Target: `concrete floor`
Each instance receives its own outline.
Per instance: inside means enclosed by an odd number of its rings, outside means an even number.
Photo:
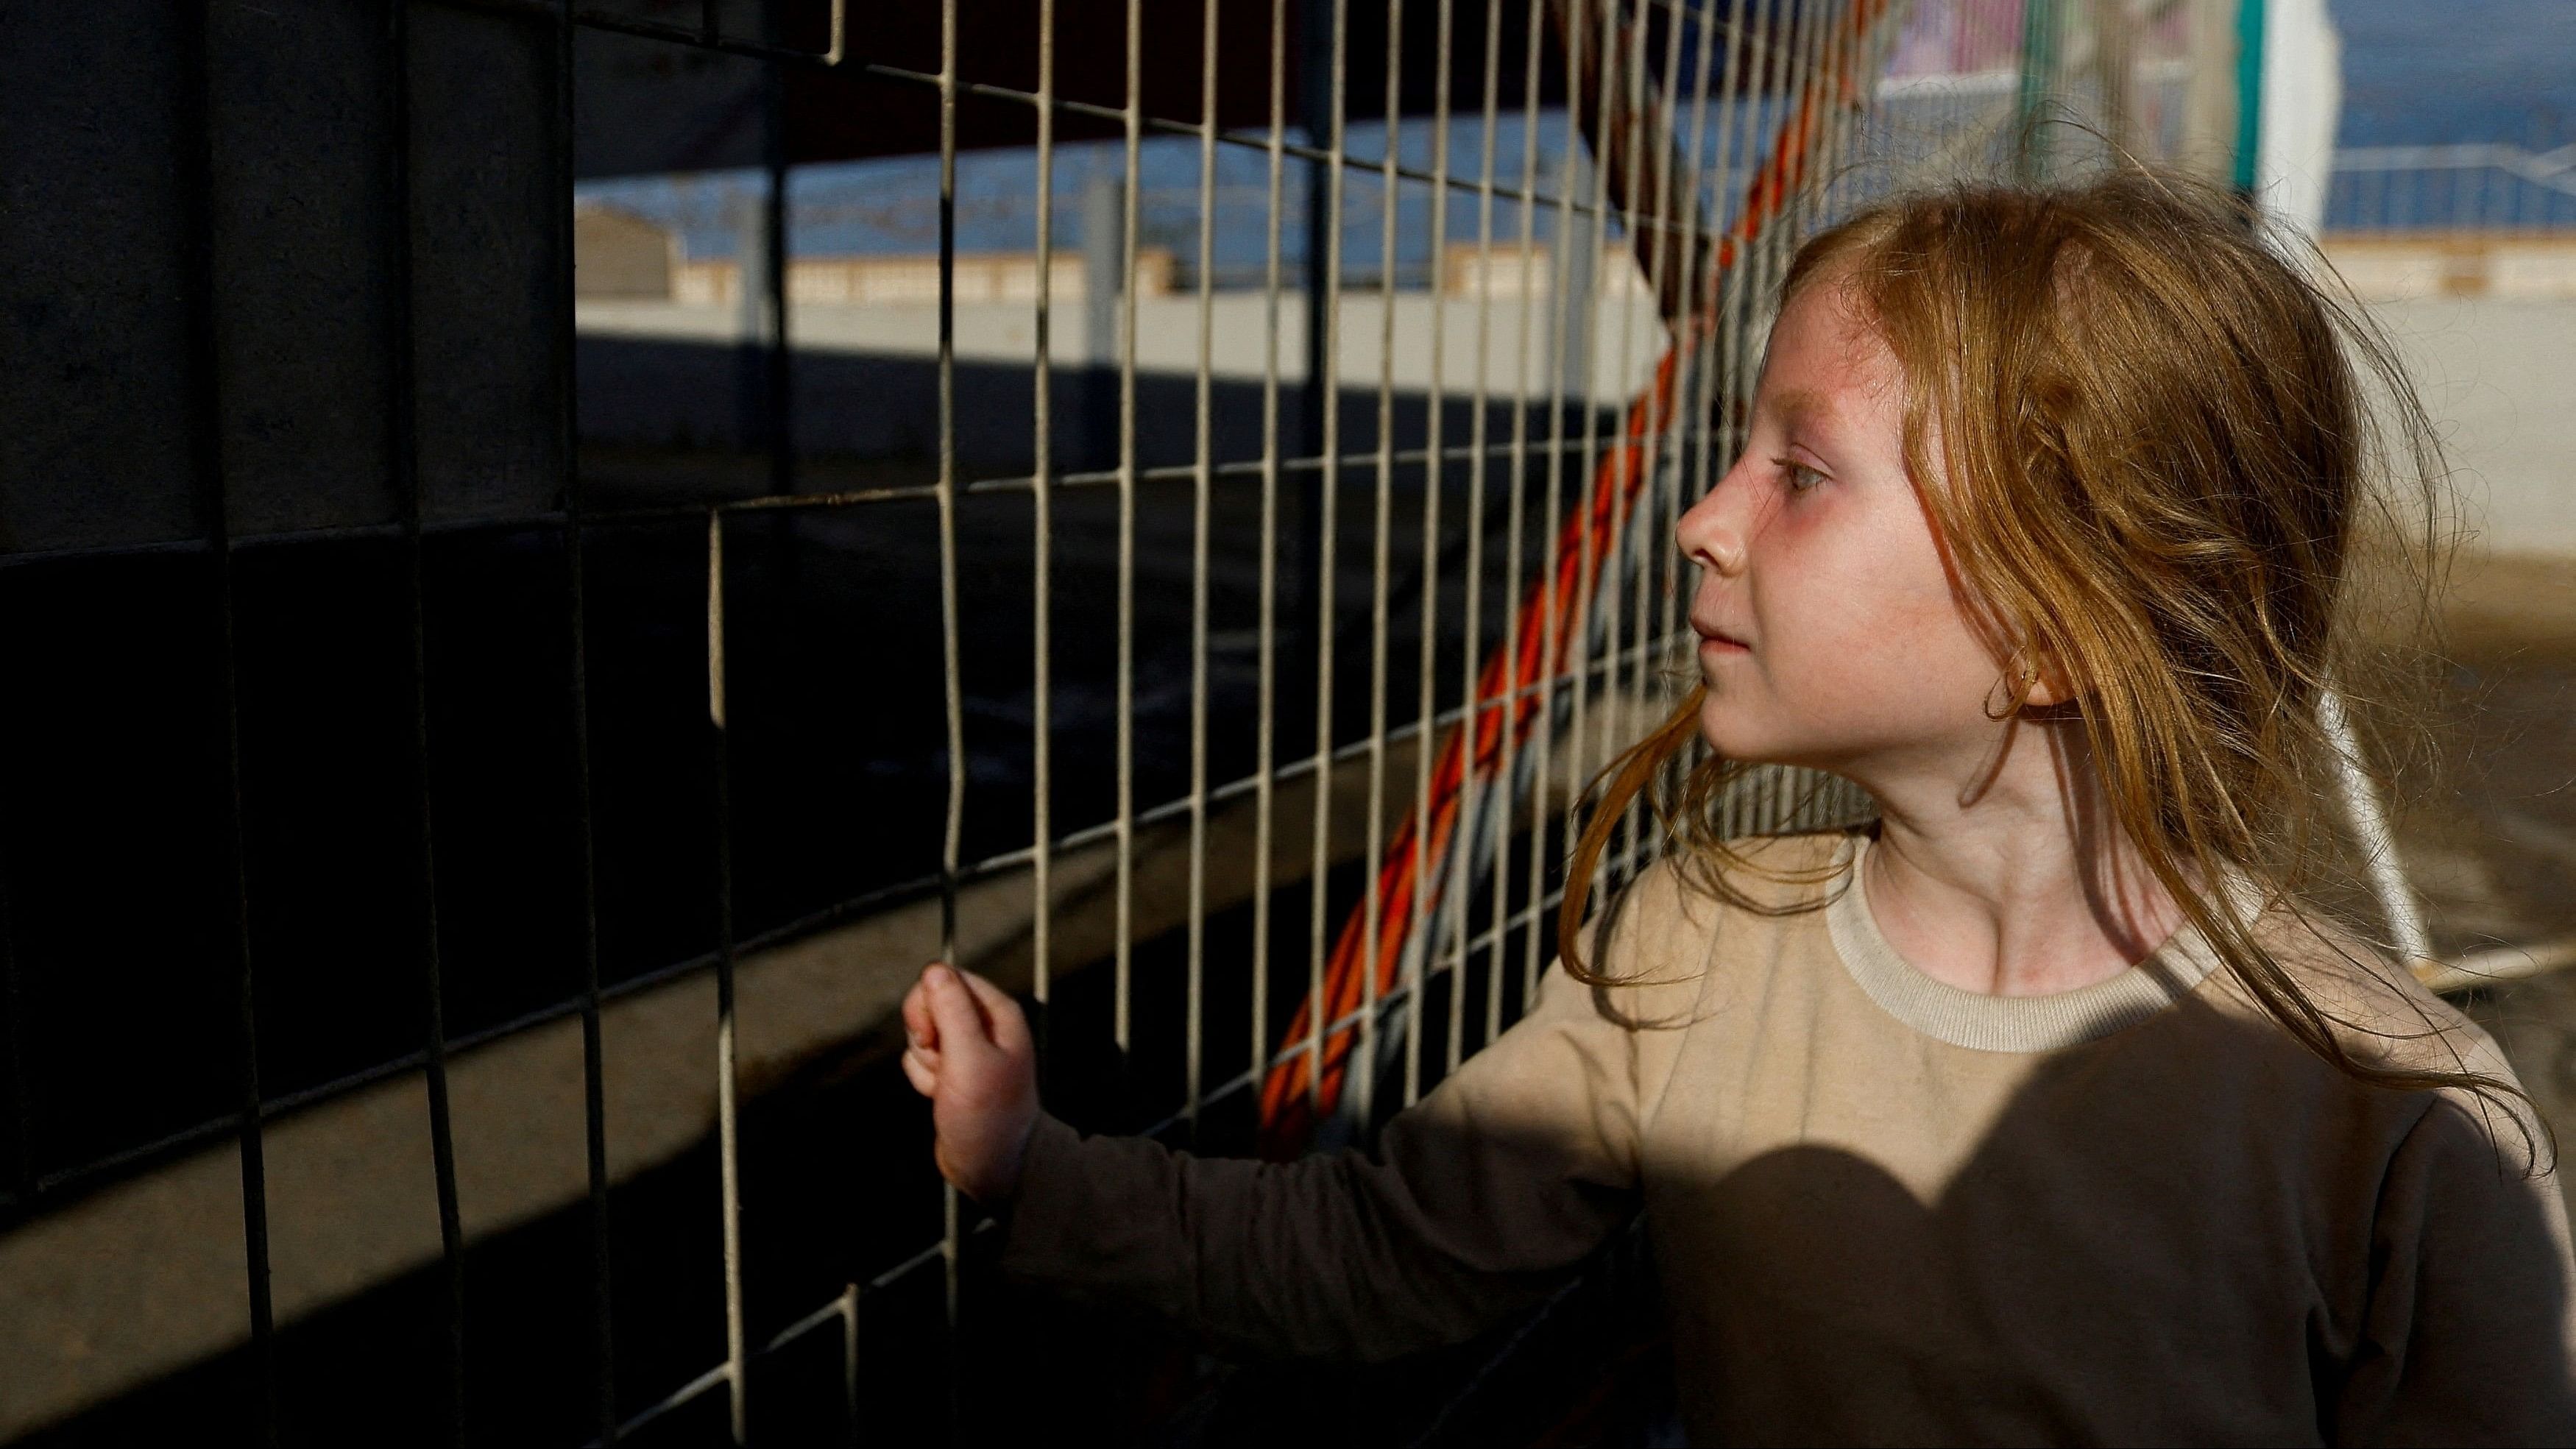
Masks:
[[[2447,778],[2400,821],[2400,851],[2425,900],[2437,948],[2455,957],[2473,952],[2509,972],[2527,961],[2558,963],[2558,970],[2466,993],[2458,998],[2497,1038],[2562,1143],[2576,1143],[2576,969],[2576,867],[2576,557],[2526,556],[2467,560],[2450,620],[2449,653],[2459,694],[2451,704]],[[2576,1210],[2576,1178],[2561,1177]]]

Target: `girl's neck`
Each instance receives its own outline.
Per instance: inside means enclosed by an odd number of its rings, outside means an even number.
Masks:
[[[2182,915],[2110,817],[2078,723],[2013,721],[1963,789],[1960,770],[1901,770],[1862,780],[1883,804],[1881,838],[1865,858],[1861,885],[1874,918],[1891,946],[1918,971],[1957,989],[2007,997],[2070,991],[2111,978],[2152,953],[2179,926]]]

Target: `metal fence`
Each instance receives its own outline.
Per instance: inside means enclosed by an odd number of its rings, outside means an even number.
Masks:
[[[2565,232],[2576,227],[2576,145],[2537,153],[2509,143],[2348,148],[2336,152],[2323,223],[2329,231],[2375,233],[2524,230]]]
[[[1797,242],[1887,186],[2031,162],[2027,123],[2063,103],[2152,151],[2180,146],[2179,98],[2196,73],[2181,10],[1888,0],[1420,0],[1389,7],[1359,93],[1351,5],[1123,5],[1124,103],[1072,97],[1061,84],[1057,0],[1036,0],[1028,85],[971,75],[957,59],[974,0],[943,0],[936,66],[881,63],[842,0],[791,14],[480,0],[464,7],[549,27],[550,110],[520,144],[547,156],[548,506],[442,513],[424,485],[414,260],[412,5],[394,0],[374,17],[383,65],[382,288],[394,518],[245,529],[229,420],[247,408],[213,233],[229,207],[206,73],[211,6],[179,24],[186,246],[187,537],[135,545],[10,546],[0,569],[23,576],[156,550],[203,560],[193,601],[212,622],[195,668],[220,727],[212,774],[221,870],[205,914],[229,980],[230,1110],[54,1161],[28,1084],[50,945],[5,956],[14,1125],[10,1211],[22,1220],[225,1139],[238,1151],[251,1424],[270,1442],[300,1417],[279,1395],[265,1138],[283,1118],[416,1073],[425,1095],[446,1435],[470,1435],[468,1240],[450,1088],[458,1055],[578,1023],[591,1435],[610,1443],[714,1402],[734,1442],[752,1433],[758,1365],[838,1339],[829,1395],[854,1436],[886,1393],[862,1334],[957,1333],[978,1311],[973,1211],[945,1192],[935,1233],[887,1248],[826,1293],[770,1304],[747,1292],[737,977],[744,954],[934,901],[944,956],[995,889],[1024,899],[1026,991],[1048,1025],[1049,1087],[1077,1092],[1089,1059],[1126,1094],[1098,1122],[1211,1145],[1284,1150],[1369,1130],[1507,1025],[1544,967],[1580,784],[1666,708],[1686,637],[1671,522],[1733,456],[1773,287]],[[263,989],[244,726],[245,566],[269,543],[327,537],[387,543],[403,627],[395,687],[404,713],[411,1045],[277,1088],[262,1072]],[[582,409],[602,372],[573,277],[577,50],[586,31],[757,64],[765,161],[728,359],[743,415],[721,475],[639,499]],[[569,990],[454,1026],[456,831],[430,722],[444,673],[430,585],[440,539],[483,531],[540,540],[560,569],[525,601],[562,632],[563,811],[576,859]],[[925,623],[936,739],[892,764],[859,831],[937,844],[741,910],[759,835],[736,812],[746,770],[778,771],[742,661],[796,621],[756,596],[790,561],[762,533],[780,519],[925,544],[876,582],[917,595],[855,631],[868,645]],[[901,458],[816,460],[815,350],[792,309],[786,70],[826,68],[936,113],[936,288],[920,446]],[[594,775],[594,740],[626,726],[595,709],[600,562],[637,529],[673,539],[704,684],[660,768],[700,781],[710,945],[605,970],[598,859],[619,846]],[[616,1003],[697,978],[712,981],[713,1219],[700,1252],[721,1265],[721,1347],[699,1371],[643,1385],[617,1335],[606,1015]],[[1025,117],[1032,286],[1024,350],[999,384],[960,361],[960,108]],[[1117,278],[1083,302],[1106,322],[1106,352],[1059,368],[1057,129],[1076,122],[1115,129]],[[1743,832],[1859,816],[1868,802],[1822,778],[1766,772],[1725,804]],[[1148,8],[1196,40],[1196,111],[1147,108]],[[1181,290],[1156,311],[1133,282],[1150,232],[1180,253]],[[1453,287],[1459,257],[1547,269],[1545,285]],[[872,1167],[861,1190],[933,1205],[919,1162]],[[1248,51],[1268,76],[1249,126],[1218,83]],[[1143,172],[1149,147],[1186,148],[1196,184],[1156,192]],[[1172,901],[1140,898],[1155,831],[1177,840]],[[1645,867],[1659,842],[1633,820],[1613,852],[1613,881]],[[1016,619],[968,621],[981,582],[1008,575]],[[1582,286],[1583,257],[1624,257],[1634,285]],[[971,1399],[969,1355],[948,1354],[948,1414]],[[33,845],[18,844],[12,900],[30,918]],[[1396,264],[1353,269],[1355,219]],[[1088,1017],[1061,1001],[1077,966],[1100,1000]],[[1063,876],[1080,860],[1102,888],[1072,905]]]

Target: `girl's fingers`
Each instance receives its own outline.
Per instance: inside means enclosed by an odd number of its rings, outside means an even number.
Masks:
[[[901,1059],[902,1068],[916,1091],[926,1097],[935,1097],[938,1083],[938,1075],[935,1065],[920,1049],[906,1050]]]
[[[941,968],[935,965],[925,968],[923,975],[905,995],[901,1004],[901,1015],[909,1045],[935,1048],[937,1044],[937,1028],[928,1004],[928,984],[931,973]]]
[[[988,980],[974,973],[958,972],[981,1006],[993,1040],[1002,1050],[1013,1055],[1025,1054],[1032,1045],[1025,1016],[1012,998]]]
[[[944,965],[933,967],[926,975],[928,1005],[940,1051],[970,1062],[994,1051],[995,1047],[978,1002],[960,975]]]

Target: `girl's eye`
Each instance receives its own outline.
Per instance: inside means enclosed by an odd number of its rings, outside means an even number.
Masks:
[[[1779,459],[1779,463],[1783,470],[1783,479],[1791,494],[1803,494],[1824,481],[1826,477],[1818,470],[1790,459]]]

